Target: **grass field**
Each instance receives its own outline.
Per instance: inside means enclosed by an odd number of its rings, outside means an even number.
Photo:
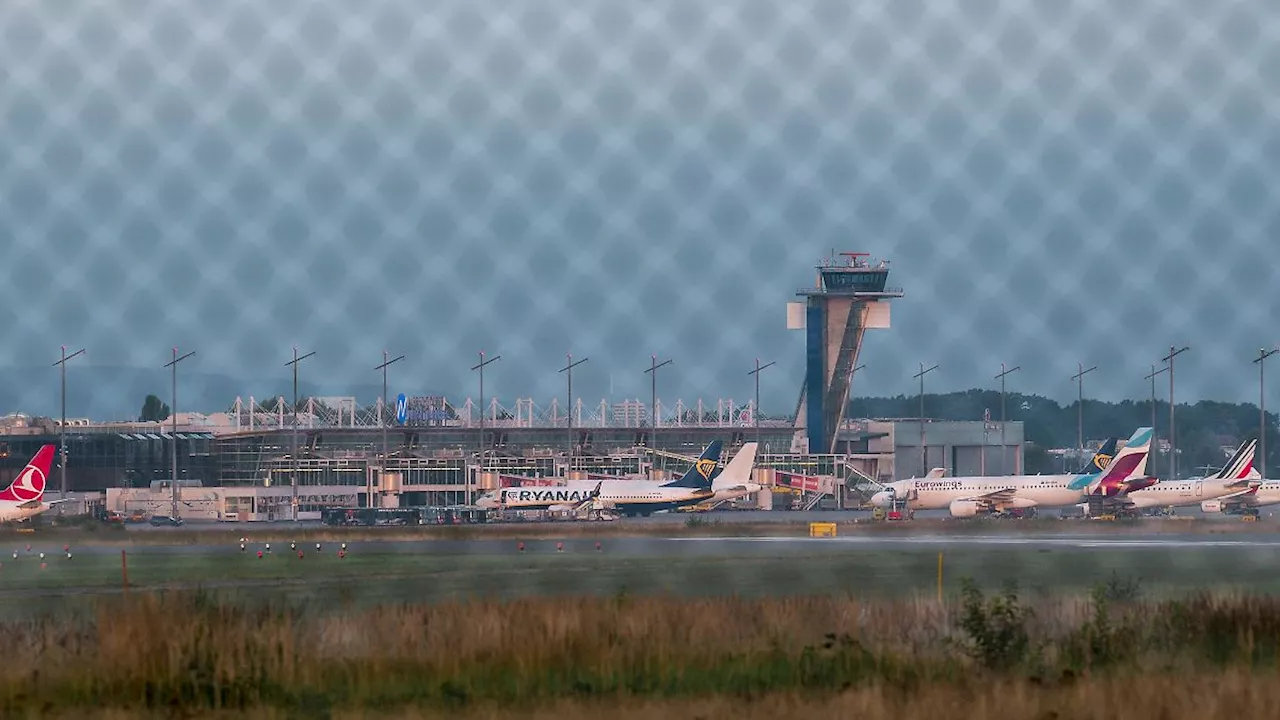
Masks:
[[[836,593],[865,598],[934,597],[937,591],[938,553],[935,549],[867,546],[829,542],[612,541],[567,540],[561,553],[552,541],[529,541],[521,553],[514,542],[455,543],[449,552],[433,543],[353,545],[344,559],[337,556],[337,545],[305,546],[302,559],[281,543],[259,560],[255,544],[242,554],[232,545],[202,551],[196,548],[138,548],[126,550],[127,580],[132,590],[176,589],[230,591],[244,601],[274,600],[323,606],[340,602],[364,606],[411,601],[436,602],[476,597],[659,595],[755,597]],[[1230,546],[1180,547],[1027,548],[1014,545],[995,546],[957,545],[943,553],[943,591],[953,592],[962,578],[972,578],[980,587],[994,588],[1014,579],[1029,596],[1050,596],[1081,591],[1100,582],[1140,582],[1152,596],[1166,596],[1207,587],[1265,592],[1280,591],[1277,549]],[[126,576],[119,551],[97,549],[66,556],[50,547],[43,566],[33,552],[20,549],[18,559],[0,555],[0,609],[9,614],[78,607],[92,595],[115,594],[123,590]]]
[[[1280,694],[1274,683],[1280,646],[1280,602],[1266,598],[1199,595],[1161,602],[1143,598],[1141,587],[1095,587],[1090,596],[1030,599],[1016,594],[953,593],[947,601],[869,601],[833,595],[783,598],[531,598],[508,602],[415,603],[364,608],[341,605],[322,610],[270,606],[247,610],[199,593],[143,593],[94,600],[87,613],[0,620],[0,715],[4,717],[95,717],[90,711],[194,717],[210,712],[239,717],[503,717],[531,713],[537,717],[791,717],[816,711],[871,718],[1195,718],[1272,716]]]
[[[762,537],[767,536],[803,537],[809,533],[809,520],[790,520],[791,513],[737,513],[677,514],[640,521],[527,523],[397,527],[331,527],[313,524],[294,526],[289,523],[193,524],[185,528],[155,530],[143,527],[109,526],[72,520],[60,525],[53,519],[41,519],[33,528],[21,525],[0,527],[0,543],[23,543],[34,539],[57,544],[122,546],[187,544],[196,545],[228,543],[246,535],[262,542],[332,542],[372,540],[473,539],[554,539],[623,537],[716,536]],[[872,522],[869,513],[810,513],[807,518],[836,521],[841,535],[911,536],[923,533],[974,534],[1005,533],[1031,535],[1093,534],[1102,535],[1193,534],[1220,535],[1280,533],[1280,523],[1268,519],[1247,523],[1231,518],[1186,518],[1103,521],[1065,521],[1049,518],[1025,520],[987,520],[920,519],[903,523]]]
[[[524,541],[443,536],[400,543],[350,541],[345,558],[329,539],[297,541],[304,557],[290,551],[287,532],[259,559],[266,539],[257,533],[244,552],[224,533],[218,546],[89,546],[67,558],[48,536],[25,534],[0,555],[0,717],[304,717],[629,718],[690,717],[747,719],[820,713],[871,718],[1203,718],[1271,716],[1280,696],[1273,683],[1280,654],[1280,601],[1230,593],[1280,591],[1280,547],[1216,544],[1187,535],[1165,537],[1184,546],[1102,544],[1096,547],[949,544],[943,549],[943,603],[937,600],[938,549],[901,542],[633,538],[586,535]],[[997,592],[1011,580],[1018,585],[1015,597]]]

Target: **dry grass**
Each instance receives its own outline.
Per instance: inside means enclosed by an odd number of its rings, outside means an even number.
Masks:
[[[1228,596],[1100,609],[1084,597],[1040,602],[1013,628],[1030,639],[1026,653],[995,662],[971,651],[979,634],[1005,637],[1010,626],[990,600],[944,607],[929,601],[870,604],[838,597],[768,599],[570,598],[400,606],[306,614],[268,607],[251,610],[201,594],[142,594],[101,601],[90,615],[0,623],[0,716],[84,717],[89,709],[234,712],[236,717],[365,713],[381,717],[506,716],[514,708],[534,708],[563,720],[609,714],[618,717],[772,717],[817,711],[869,717],[1186,717],[1193,707],[1200,719],[1276,707],[1280,690],[1250,680],[1255,673],[1272,673],[1280,640],[1280,600]],[[975,609],[992,627],[976,633],[971,626]],[[1178,714],[1160,714],[1159,707],[1178,708]]]
[[[862,718],[869,720],[1156,720],[1206,720],[1274,717],[1280,704],[1280,690],[1274,674],[1227,671],[1199,677],[1193,685],[1186,677],[1162,675],[1084,678],[1068,686],[1042,687],[1023,682],[1000,682],[962,687],[948,685],[926,686],[907,694],[895,687],[873,686],[817,696],[782,692],[749,698],[714,697],[662,700],[562,700],[521,708],[486,706],[464,709],[384,709],[338,710],[329,715],[336,720],[377,719],[396,720],[502,720],[513,717],[534,720],[595,720],[604,716],[616,720],[667,720],[673,718],[698,718],[706,720],[770,720],[801,717]],[[148,716],[132,709],[75,710],[51,714],[32,712],[25,717],[96,720],[128,720]],[[194,712],[183,716],[191,718],[242,718],[246,720],[284,720],[298,715],[288,709],[260,709]],[[151,713],[156,717],[170,717],[168,709]]]

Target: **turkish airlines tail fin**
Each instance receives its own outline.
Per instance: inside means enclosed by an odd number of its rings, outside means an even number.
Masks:
[[[23,503],[38,501],[43,497],[56,447],[51,444],[45,444],[23,469],[16,478],[0,495],[0,501]]]

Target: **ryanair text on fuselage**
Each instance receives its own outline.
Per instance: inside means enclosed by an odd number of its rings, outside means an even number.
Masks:
[[[553,489],[512,488],[502,490],[502,502],[507,503],[578,503],[586,501],[592,497],[593,489]]]

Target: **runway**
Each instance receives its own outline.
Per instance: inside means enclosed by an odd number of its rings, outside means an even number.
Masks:
[[[288,602],[321,607],[486,598],[509,599],[532,595],[671,594],[684,596],[846,594],[868,597],[936,596],[940,555],[946,589],[953,593],[966,578],[992,590],[1012,581],[1029,593],[1081,595],[1100,583],[1134,582],[1150,597],[1214,589],[1280,592],[1280,534],[1270,527],[1234,528],[1232,532],[1161,531],[1108,525],[1050,526],[1028,533],[1013,524],[939,531],[936,526],[881,528],[829,538],[786,536],[679,536],[676,527],[668,537],[592,536],[577,529],[572,537],[490,537],[347,541],[345,557],[339,557],[340,542],[299,542],[294,550],[280,528],[248,527],[244,550],[233,533],[226,542],[191,544],[154,543],[162,533],[148,533],[147,544],[73,546],[68,559],[60,541],[33,536],[0,545],[0,611],[28,612],[55,607],[82,607],[87,600],[120,594],[126,582],[131,590],[197,590],[232,594],[249,602]],[[255,532],[271,532],[270,550]],[[529,528],[547,534],[547,524]]]
[[[365,540],[345,542],[349,551],[380,554],[420,554],[440,557],[509,555],[518,551],[522,543],[526,553],[554,551],[558,542],[564,553],[603,550],[614,556],[653,558],[691,555],[721,557],[729,556],[841,554],[866,551],[895,550],[1010,548],[1033,549],[1037,548],[1115,550],[1201,548],[1229,548],[1280,549],[1280,533],[1234,533],[1222,536],[1192,533],[1109,534],[1097,533],[1050,534],[1009,532],[984,534],[960,533],[888,534],[853,534],[831,538],[783,536],[741,537],[737,536],[705,537],[574,537],[562,539],[482,539]],[[215,544],[139,544],[124,548],[130,556],[163,555],[198,556],[234,556],[242,553],[238,540]],[[11,551],[27,555],[26,545],[30,543],[32,553],[62,554],[62,544],[37,540],[15,544]],[[266,543],[254,540],[250,532],[243,552],[291,550],[289,540]],[[71,548],[78,555],[119,555],[122,548],[116,545],[85,545]],[[321,542],[320,551],[336,551],[342,542]],[[305,552],[316,550],[316,543],[295,543]]]

